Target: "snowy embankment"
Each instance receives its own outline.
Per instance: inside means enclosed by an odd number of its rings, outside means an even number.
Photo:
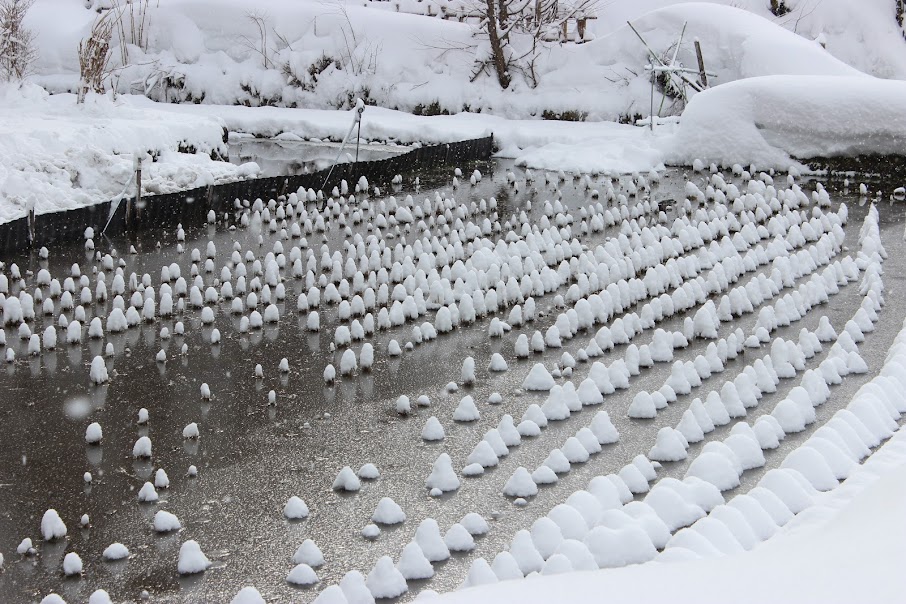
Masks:
[[[0,85],[0,223],[23,217],[32,206],[39,214],[108,201],[122,192],[133,179],[133,163],[136,154],[151,154],[155,159],[144,163],[143,186],[146,193],[165,193],[252,176],[258,171],[255,164],[239,166],[212,159],[211,155],[227,155],[222,122],[214,116],[186,116],[158,111],[151,107],[137,108],[124,101],[114,102],[105,97],[90,96],[84,105],[77,105],[74,95],[50,95],[35,86]],[[127,193],[134,194],[132,186]]]
[[[652,132],[611,122],[563,122],[534,120],[545,111],[570,112],[595,120],[641,115],[648,112],[650,87],[646,71],[647,51],[629,27],[598,26],[604,34],[587,44],[555,46],[538,60],[539,85],[534,89],[519,81],[503,92],[491,77],[469,82],[477,43],[468,24],[359,7],[306,2],[291,4],[273,1],[261,3],[268,25],[291,45],[256,50],[256,24],[247,17],[248,4],[240,1],[179,0],[149,9],[146,49],[130,46],[131,65],[116,71],[119,90],[186,102],[182,104],[156,104],[142,96],[122,96],[115,102],[96,98],[80,109],[71,95],[42,96],[27,88],[21,94],[8,87],[0,91],[0,223],[20,217],[32,206],[40,213],[105,202],[123,191],[131,177],[134,152],[151,153],[155,159],[144,168],[146,193],[170,192],[255,175],[254,165],[239,167],[209,159],[212,152],[223,153],[222,124],[236,133],[342,139],[348,130],[351,115],[341,111],[240,106],[272,103],[320,108],[344,107],[358,94],[381,105],[411,111],[437,102],[441,110],[483,112],[431,117],[375,108],[367,109],[361,133],[368,140],[443,143],[494,134],[503,156],[530,168],[611,174],[646,172],[669,163],[691,164],[697,157],[725,165],[755,163],[762,168],[786,168],[804,158],[837,154],[898,152],[903,148],[905,83],[877,81],[837,59],[819,45],[749,11],[708,3],[672,4],[643,15],[627,15],[652,48],[666,53],[687,23],[685,40],[700,39],[714,88],[692,98],[676,139],[671,124]],[[61,0],[44,0],[35,5],[28,20],[38,33],[39,58],[34,81],[53,91],[72,90],[77,80],[76,46],[89,32],[94,12]],[[677,59],[687,65],[695,64],[694,48],[685,42]],[[677,113],[683,104],[668,97],[664,113]],[[353,31],[361,33],[351,55],[346,40]]]
[[[684,112],[676,137],[667,144],[665,162],[687,165],[697,158],[722,165],[754,163],[761,167],[787,168],[795,158],[804,159],[819,157],[852,156],[863,154],[902,154],[906,148],[906,82],[873,78],[781,76],[767,76],[737,81],[715,87],[694,97]]]
[[[510,118],[539,118],[543,113],[584,115],[593,122],[648,114],[649,103],[648,51],[625,21],[629,18],[655,52],[666,56],[687,26],[677,60],[688,66],[697,65],[692,39],[700,39],[707,69],[721,82],[772,74],[857,75],[861,72],[834,57],[817,43],[783,28],[781,20],[770,21],[761,6],[756,13],[712,3],[674,3],[646,13],[646,7],[610,15],[606,6],[589,26],[591,41],[583,44],[550,44],[536,59],[537,87],[518,75],[505,91],[489,73],[473,80],[476,57],[483,56],[485,43],[471,24],[394,12],[351,3],[260,1],[251,9],[245,0],[171,0],[148,7],[146,39],[129,47],[129,65],[116,72],[120,93],[148,94],[151,98],[222,105],[245,104],[330,109],[347,108],[357,96],[383,107],[415,112],[434,106],[436,111],[489,113]],[[67,0],[42,0],[34,6],[28,22],[37,32],[41,51],[35,81],[53,91],[74,91],[79,79],[75,48],[87,36],[95,13]],[[661,115],[679,113],[683,104],[675,97],[668,98]],[[112,41],[114,66],[121,64],[118,37]],[[901,49],[890,48],[884,54],[894,54]],[[268,36],[262,40],[259,25]],[[249,15],[261,16],[257,23]]]
[[[511,120],[491,115],[466,113],[428,117],[370,106],[364,113],[361,132],[364,140],[438,144],[494,135],[500,156],[530,168],[615,175],[663,170],[665,165],[691,165],[698,159],[724,166],[754,164],[763,169],[787,169],[813,157],[901,153],[906,144],[906,83],[865,77],[771,76],[742,80],[716,87],[694,97],[679,124],[661,124],[655,131],[611,122],[566,122],[535,120]],[[353,117],[348,111],[156,103],[143,97],[123,96],[116,101],[92,96],[86,106],[78,107],[72,95],[48,95],[27,86],[20,93],[7,86],[0,97],[0,123],[0,223],[20,218],[32,204],[39,214],[107,201],[122,192],[131,178],[135,151],[156,156],[144,165],[144,193],[164,193],[254,176],[258,173],[255,164],[239,166],[211,159],[211,153],[225,154],[224,127],[234,136],[276,137],[288,135],[302,139],[343,139]],[[179,152],[190,147],[195,153]]]
[[[674,124],[666,124],[654,134],[643,128],[610,122],[566,122],[542,120],[512,120],[492,115],[464,113],[448,116],[417,116],[403,112],[369,106],[363,115],[361,132],[363,139],[371,141],[393,141],[405,144],[413,143],[436,144],[493,136],[499,148],[498,157],[515,159],[518,164],[533,168],[573,172],[596,172],[617,175],[663,168],[659,141],[674,130]],[[140,97],[132,97],[132,103],[185,115],[221,118],[230,132],[268,138],[287,133],[302,139],[323,139],[342,140],[347,133],[352,119],[351,113],[344,111],[266,107],[256,108],[177,104],[161,105]]]
[[[136,152],[154,155],[153,161],[143,163],[143,193],[166,193],[255,176],[258,171],[256,164],[236,165],[210,158],[212,153],[225,156],[224,128],[234,135],[274,137],[284,133],[304,139],[343,139],[353,119],[350,111],[156,103],[143,97],[121,96],[114,102],[106,97],[90,96],[85,106],[78,106],[73,94],[48,95],[34,86],[17,90],[11,87],[0,88],[0,223],[20,218],[32,207],[40,214],[104,202],[121,193],[132,196],[133,163]],[[641,128],[609,122],[584,123],[505,119],[500,117],[465,113],[452,116],[423,117],[381,108],[367,108],[362,123],[363,140],[431,144],[446,143],[494,135],[501,156],[531,167],[572,172],[580,170],[617,174],[663,169],[658,140],[674,128],[668,125],[654,135]]]

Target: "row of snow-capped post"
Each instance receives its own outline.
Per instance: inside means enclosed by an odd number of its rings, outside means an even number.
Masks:
[[[582,401],[574,388],[570,390],[568,383],[562,387],[555,385],[551,374],[538,364],[530,373],[538,373],[537,380],[528,378],[526,383],[538,381],[540,386],[551,391],[544,409],[534,405],[535,413],[530,408],[526,413],[534,419],[524,419],[514,431],[511,417],[504,418],[498,428],[487,432],[466,459],[467,465],[463,470],[463,475],[476,475],[481,473],[484,467],[495,464],[509,446],[517,446],[521,436],[533,436],[539,433],[538,423],[546,425],[548,413],[552,415],[551,421],[566,419],[562,412],[564,405],[568,411],[573,402],[579,405],[603,401],[601,393],[592,381],[596,397],[591,395],[589,388],[582,388]],[[618,436],[605,412],[600,412],[590,427],[580,429],[574,437],[570,437],[561,449],[554,450],[537,470],[530,475],[527,470],[516,471],[503,490],[511,496],[529,496],[537,492],[537,485],[556,481],[555,466],[559,472],[566,471],[570,463],[578,463],[601,449],[601,445],[615,441]],[[368,579],[378,589],[392,585],[394,589],[405,591],[405,580],[418,578],[420,571],[412,570],[415,575],[407,576],[410,559],[414,557],[414,547],[410,543],[395,569],[389,557],[374,568]],[[433,493],[457,489],[460,483],[448,454],[440,454],[425,484]],[[641,491],[641,483],[648,485],[646,477],[654,478],[654,468],[644,457],[640,457],[621,471],[620,478],[624,485],[629,484]],[[789,278],[799,278],[811,271],[818,263],[827,263],[830,256],[839,250],[835,232],[833,243],[824,251],[824,255],[802,263],[802,269],[778,271],[776,288],[787,287]],[[465,396],[454,412],[454,421],[468,421],[477,419],[477,410],[471,396]],[[431,440],[443,437],[443,430],[436,418],[432,417],[427,421],[422,437]],[[463,365],[462,379],[465,384],[474,379],[474,362],[467,358]],[[403,395],[397,402],[397,410],[402,413],[411,413],[411,402]],[[808,241],[817,240],[824,227],[820,227],[816,233],[806,222]],[[797,245],[805,245],[807,240],[804,236],[794,237]],[[778,257],[787,250],[776,248],[771,257]],[[564,337],[572,337],[573,330],[564,331]],[[629,338],[634,337],[636,330],[631,328]],[[757,262],[752,264],[750,271],[759,266]],[[794,225],[795,233],[799,233],[799,225]],[[763,300],[759,298],[755,304],[760,304]],[[739,346],[744,341],[740,335]],[[770,289],[765,295],[773,295]],[[763,262],[769,262],[766,255]],[[755,241],[761,238],[756,234]]]
[[[114,216],[111,232],[117,232],[122,226],[131,231],[145,222],[160,226],[174,225],[177,221],[191,226],[206,221],[209,210],[221,215],[237,198],[250,199],[264,195],[279,196],[288,190],[307,189],[322,186],[327,169],[314,173],[271,178],[253,179],[206,186],[182,192],[129,199],[126,206],[130,216],[123,215],[123,221]],[[114,202],[105,202],[96,206],[36,215],[33,207],[28,209],[25,217],[0,225],[0,251],[9,253],[66,240],[77,240],[88,226],[102,231],[108,220],[108,211]],[[435,167],[445,164],[488,159],[493,151],[493,136],[439,145],[424,146],[394,157],[370,162],[358,162],[355,166],[356,178],[363,175],[372,180],[389,181],[401,172],[407,172],[420,167]],[[353,172],[343,164],[338,178],[332,179],[338,187],[341,180],[353,178]],[[140,183],[140,168],[133,173],[133,178]],[[140,206],[144,216],[138,214]]]
[[[725,503],[720,492],[739,485],[737,473],[764,464],[761,448],[775,448],[787,432],[799,432],[815,420],[813,407],[824,403],[829,395],[828,385],[839,383],[839,372],[848,373],[854,351],[846,349],[855,332],[870,331],[883,302],[880,261],[885,256],[877,228],[877,213],[872,209],[862,229],[861,247],[857,261],[865,273],[861,289],[866,298],[823,363],[833,370],[811,374],[804,382],[809,389],[798,387],[776,407],[774,414],[788,415],[789,404],[806,416],[802,421],[788,423],[785,431],[771,414],[772,436],[766,439],[743,422],[738,423],[724,442],[708,444],[682,481],[666,477],[657,482],[643,501],[632,501],[632,492],[619,493],[626,483],[615,476],[593,478],[586,491],[579,491],[533,524],[531,530],[518,532],[509,551],[500,552],[491,565],[481,558],[474,562],[463,586],[496,582],[538,572],[544,574],[619,566],[657,558],[664,561],[725,554],[750,548],[777,532],[795,514],[811,504],[815,492],[835,487],[869,451],[897,429],[896,421],[906,409],[906,398],[899,394],[906,383],[906,323],[890,352],[880,375],[860,389],[846,409],[840,411],[801,446],[789,453],[779,468],[768,472],[756,488]],[[648,459],[635,458],[636,469],[648,469]],[[806,403],[811,413],[803,413]]]
[[[607,436],[600,436],[587,428],[581,429],[577,435],[569,438],[563,448],[555,450],[535,473],[530,474],[523,468],[518,469],[508,481],[504,489],[505,494],[512,496],[530,496],[537,492],[537,484],[544,484],[551,481],[547,475],[553,475],[554,482],[556,478],[554,467],[560,472],[567,471],[570,463],[577,463],[598,451],[602,443],[614,442],[617,436],[604,411],[594,418],[593,426],[600,419],[604,419],[614,434],[614,438],[609,441]],[[536,406],[536,412],[530,415],[546,425],[547,413],[552,414],[552,422],[566,418],[573,403],[578,406],[572,408],[576,410],[586,401],[581,401],[575,388],[568,389],[569,382],[561,388],[555,384],[549,372],[542,365],[535,365],[526,380],[524,386],[531,386],[551,391],[543,409]],[[632,491],[643,492],[647,489],[647,480],[655,478],[654,469],[648,460],[641,456],[621,470],[620,474],[609,478],[610,482],[623,485],[631,498]],[[469,455],[466,461],[470,462],[462,472],[466,475],[479,474],[483,464],[492,465],[497,461],[497,456],[504,455],[502,446],[499,454],[493,445],[502,431],[499,427],[496,434],[488,433]],[[839,251],[841,241],[835,239],[843,233],[839,231],[834,234],[833,243],[817,258],[809,258],[809,262],[802,262],[802,268],[794,271],[785,271],[783,277],[778,270],[776,288],[792,286],[790,279],[800,278],[808,274],[820,264],[826,264],[831,256]],[[426,485],[433,490],[441,491],[443,486],[450,490],[458,488],[459,484],[448,455],[442,453],[436,462]],[[512,569],[512,564],[508,564],[506,554],[497,561],[500,567]],[[473,580],[475,573],[481,574],[482,561],[477,561],[471,575]],[[823,298],[816,293],[815,303],[826,302],[826,291]],[[396,575],[396,582],[400,589],[405,589],[405,584]],[[455,420],[465,401],[472,397],[465,397],[454,415]],[[524,417],[519,429],[524,429],[530,421]],[[385,565],[388,576],[392,575],[390,563],[388,560]],[[840,222],[845,220],[845,206],[841,209]],[[797,238],[796,245],[805,245],[806,240]],[[826,277],[836,277],[836,271],[832,270]],[[809,239],[817,238],[817,233],[809,233]],[[595,388],[596,399],[600,399],[601,393]],[[738,347],[742,348],[743,340],[740,334]],[[810,307],[811,301],[808,307],[800,309],[803,315]],[[583,393],[583,398],[590,402],[592,398]],[[561,510],[558,514],[569,514],[567,510]],[[771,330],[776,329],[777,325],[770,325]],[[398,564],[397,571],[404,575]],[[759,298],[755,304],[760,304],[763,300]],[[604,439],[593,443],[596,438]],[[835,270],[843,270],[838,265]],[[633,329],[630,338],[636,333]],[[801,306],[803,301],[793,307]],[[836,283],[832,289],[836,292]],[[767,297],[772,295],[769,289]],[[582,439],[583,435],[591,438]],[[694,336],[690,331],[690,339]],[[622,386],[622,378],[618,382]],[[430,427],[426,423],[426,431]]]
[[[478,237],[478,230],[471,233],[467,244],[475,249],[465,263],[455,262],[449,278],[441,278],[432,270],[425,278],[418,275],[415,263],[404,263],[394,267],[394,281],[410,282],[409,276],[420,278],[408,287],[398,282],[391,290],[382,283],[377,291],[377,302],[390,303],[389,310],[381,307],[376,319],[368,313],[361,322],[357,319],[376,303],[374,290],[368,286],[362,295],[355,294],[350,302],[341,299],[336,287],[328,282],[324,290],[325,300],[339,302],[340,319],[352,319],[351,324],[337,326],[333,342],[340,348],[378,329],[400,326],[425,314],[432,309],[437,309],[435,321],[413,326],[409,348],[453,330],[457,326],[473,323],[481,317],[511,305],[510,322],[515,326],[535,319],[533,295],[543,295],[558,288],[571,277],[570,260],[580,254],[581,249],[577,241],[548,226],[541,232],[525,231],[523,266],[514,269],[506,262],[511,247],[492,247]],[[592,220],[594,230],[602,230],[606,222],[612,225],[621,214],[599,206]],[[607,260],[597,272],[609,279],[612,270],[628,278],[629,266],[606,255]],[[320,303],[321,291],[313,286],[308,296],[299,296],[297,310],[304,311]],[[408,196],[403,205],[398,206],[392,197],[388,208],[397,215],[404,211],[401,222],[413,222],[413,215],[407,208],[413,204]],[[357,366],[351,352],[346,350],[341,361],[340,375],[352,374]],[[494,317],[488,331],[492,337],[500,336],[512,326]],[[595,272],[581,280],[586,293],[601,282]],[[647,202],[640,202],[631,212],[639,217],[657,209]],[[309,330],[320,330],[320,319],[317,311],[311,310],[307,322]],[[460,257],[460,243],[454,233],[456,244],[452,252],[436,250],[441,257]],[[396,340],[390,340],[387,351],[392,357],[401,354],[403,349]],[[338,373],[332,364],[325,369],[324,378],[330,383]],[[340,261],[333,259],[334,272],[350,272],[349,259],[345,270]],[[431,259],[416,248],[420,256],[418,267],[430,266]],[[546,211],[552,215],[563,210],[559,200]],[[437,208],[449,207],[449,201],[437,198],[434,203]],[[492,197],[486,207],[476,208],[483,212],[497,207]],[[423,218],[421,206],[416,206],[415,218]],[[480,234],[488,235],[492,232],[488,222]],[[468,268],[477,268],[477,274],[468,275]],[[301,266],[293,270],[300,274],[304,270]],[[378,260],[372,252],[372,265]],[[656,262],[653,255],[647,262]],[[550,268],[560,262],[557,270]],[[416,246],[424,248],[418,240]]]
[[[603,395],[612,393],[616,387],[623,388],[628,387],[628,379],[633,375],[638,375],[640,366],[650,366],[652,362],[646,345],[640,354],[638,348],[631,344],[624,360],[618,361],[609,368],[597,362],[593,365],[588,378],[577,388],[569,381],[562,386],[556,385],[550,373],[540,364],[533,367],[523,384],[526,389],[550,390],[549,394],[543,406],[531,404],[518,427],[513,432],[513,443],[518,444],[519,435],[537,436],[548,421],[558,421],[569,417],[571,411],[578,411],[585,405],[599,404],[604,401]],[[556,467],[558,472],[568,471],[569,463],[584,460],[600,450],[600,445],[610,441],[595,442],[594,421],[591,429],[584,428],[568,440],[563,450],[555,449],[544,463],[531,475],[538,484],[548,484],[556,481],[556,475],[551,473],[551,467]],[[497,436],[510,426],[501,424],[498,429],[490,431],[478,444],[466,460],[467,465],[463,472],[466,476],[482,474],[484,467],[496,465],[499,456],[505,455],[508,443],[500,447]],[[732,351],[733,356],[742,349],[743,333],[731,334],[730,345],[722,339],[717,345],[709,344],[709,354],[715,357],[705,364],[708,369],[703,378],[709,377],[713,360],[720,364],[720,370]],[[429,488],[439,490],[450,490],[457,488],[459,484],[454,475],[448,479],[441,478],[446,474],[452,474],[448,457],[442,454],[437,463],[428,484]],[[519,480],[521,476],[529,477],[528,471],[523,470],[521,475],[514,474],[512,487],[505,488],[505,492],[514,496],[535,494],[536,488],[532,481]],[[478,415],[471,396],[465,396],[454,414],[454,421],[468,421],[477,419]],[[433,439],[436,428],[431,421],[438,425],[436,418],[430,418],[423,435],[428,439]],[[500,355],[494,355],[489,370],[505,369],[505,362]],[[797,278],[807,274],[815,263],[803,263],[805,273],[786,270],[786,274],[794,273]],[[655,353],[659,360],[670,360],[673,355],[673,342],[667,348],[668,357],[660,352]],[[828,245],[821,262],[827,262],[828,256],[836,246],[832,243],[820,240]],[[561,360],[565,372],[575,366],[575,361]],[[583,359],[601,354],[599,345],[597,351],[587,351]],[[609,333],[616,332],[616,325],[622,325],[623,319],[618,317]],[[826,293],[823,298],[819,297],[809,301],[809,305],[827,300]],[[671,340],[679,337],[685,342],[685,334],[671,334]],[[775,290],[785,284],[779,277]],[[572,330],[564,331],[564,337],[572,337]],[[632,337],[641,330],[629,328]],[[666,332],[658,330],[655,340],[661,335],[667,336]],[[613,342],[604,343],[604,348],[613,348]],[[447,469],[445,474],[437,465],[442,463]],[[582,298],[576,302],[577,309],[586,299]],[[671,392],[670,401],[676,400],[676,392]],[[474,367],[468,373],[474,380]],[[564,321],[564,330],[568,330],[570,325]],[[621,344],[632,338],[627,334]],[[561,337],[556,332],[557,346]],[[762,301],[760,297],[753,301],[757,304]],[[468,374],[464,363],[463,375]],[[547,339],[552,340],[550,329]],[[590,315],[589,324],[595,321]],[[807,308],[801,308],[802,313],[807,312]],[[689,340],[695,335],[689,332]],[[599,334],[609,328],[603,327]],[[607,423],[606,412],[602,412]],[[439,484],[448,485],[444,489]],[[442,438],[442,429],[438,437]],[[526,484],[521,487],[516,484]]]

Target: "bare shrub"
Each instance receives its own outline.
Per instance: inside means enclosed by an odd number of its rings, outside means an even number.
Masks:
[[[37,54],[34,43],[35,34],[24,26],[24,19],[35,0],[0,0],[0,81],[22,81],[28,74]]]

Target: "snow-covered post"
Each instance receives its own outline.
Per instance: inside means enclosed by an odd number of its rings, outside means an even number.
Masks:
[[[357,164],[359,154],[360,136],[362,116],[365,108],[364,102],[361,98],[357,98],[355,108],[356,112],[357,132],[355,163]]]
[[[653,133],[655,127],[654,110],[654,94],[656,81],[654,77],[651,78],[650,103],[650,111],[649,113],[650,129]]]
[[[142,152],[137,151],[134,156],[134,169],[136,192],[132,201],[127,200],[126,215],[126,225],[127,229],[132,229],[138,226],[140,215],[140,210],[142,186]]]
[[[36,227],[36,223],[35,204],[33,199],[30,199],[27,203],[26,212],[28,232],[29,244],[33,245],[35,241]]]

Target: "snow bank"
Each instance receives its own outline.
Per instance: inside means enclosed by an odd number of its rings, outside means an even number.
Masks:
[[[212,154],[226,156],[223,123],[214,115],[187,116],[161,112],[148,105],[138,106],[124,96],[113,102],[109,97],[90,96],[84,105],[78,106],[74,95],[63,94],[50,96],[38,87],[26,84],[20,88],[9,84],[0,84],[0,223],[22,217],[31,206],[39,214],[107,201],[121,193],[132,177],[134,155],[152,154],[157,159],[144,163],[143,186],[145,193],[164,193],[239,179],[254,174],[248,168],[210,159]]]
[[[0,223],[22,216],[31,205],[41,213],[105,201],[120,193],[130,178],[134,153],[151,153],[156,159],[145,166],[145,193],[167,192],[242,178],[257,174],[257,165],[236,166],[211,160],[211,152],[223,154],[223,129],[266,137],[342,139],[351,120],[344,108],[352,97],[364,95],[386,109],[368,107],[361,126],[366,140],[442,143],[494,134],[502,155],[530,168],[615,174],[662,168],[664,161],[688,164],[697,157],[721,162],[783,167],[794,157],[901,149],[903,93],[898,83],[874,81],[832,56],[816,42],[783,29],[789,21],[827,35],[850,61],[880,75],[906,75],[903,41],[889,31],[896,22],[876,0],[860,11],[841,0],[828,0],[809,11],[794,5],[795,19],[770,21],[764,2],[741,0],[741,9],[710,3],[677,4],[664,0],[633,3],[633,7],[601,7],[621,15],[619,22],[601,18],[589,27],[598,37],[582,45],[553,45],[536,64],[541,83],[533,89],[519,78],[504,92],[490,76],[470,82],[474,55],[472,31],[468,24],[390,12],[387,7],[345,5],[349,21],[335,5],[265,1],[256,6],[293,48],[272,48],[269,68],[245,40],[257,40],[258,31],[243,0],[176,0],[149,8],[148,52],[131,47],[135,64],[121,73],[119,98],[91,97],[79,108],[70,94],[48,96],[34,86],[0,88]],[[646,71],[647,51],[621,17],[629,17],[653,49],[667,51],[685,22],[689,25],[677,59],[687,66],[696,64],[691,39],[699,38],[715,88],[693,96],[676,139],[669,124],[656,131],[602,121],[648,113],[650,87]],[[88,31],[95,13],[63,0],[41,0],[28,15],[41,51],[34,81],[57,93],[72,90],[77,80],[76,46]],[[331,63],[313,83],[307,69],[327,58],[343,56],[350,29],[359,32],[360,53],[379,48],[373,67],[354,74]],[[853,77],[846,87],[806,80],[726,87],[735,80],[775,75]],[[164,99],[158,88],[134,85],[164,74],[181,83],[167,94],[183,104],[159,104],[133,93]],[[589,122],[539,121],[543,111],[585,115]],[[420,118],[407,112],[434,103],[454,114]],[[885,38],[863,62],[867,31]],[[668,100],[664,114],[679,114],[684,104]],[[283,69],[295,74],[305,85],[291,84]],[[862,34],[846,32],[854,22]],[[892,25],[883,28],[882,12]]]
[[[714,87],[694,97],[685,111],[675,137],[665,147],[667,163],[690,164],[695,158],[728,166],[735,163],[754,164],[760,169],[774,168],[785,169],[794,164],[794,159],[875,153],[882,154],[902,153],[906,145],[906,82],[882,80],[866,77],[770,76],[738,81]]]
[[[733,0],[749,11],[712,3],[687,4],[668,1],[641,2],[611,9],[623,17],[615,21],[607,15],[611,6],[600,6],[601,18],[590,24],[587,44],[550,44],[536,61],[537,87],[517,76],[506,91],[488,73],[472,81],[475,57],[482,53],[470,24],[406,14],[400,4],[258,1],[255,7],[269,33],[265,60],[260,53],[258,26],[248,17],[248,3],[243,0],[172,0],[148,9],[146,48],[129,47],[132,65],[123,70],[119,82],[121,93],[132,91],[189,102],[335,108],[349,106],[350,98],[364,96],[381,106],[409,111],[430,106],[455,114],[466,109],[510,117],[539,117],[543,111],[585,113],[593,120],[616,118],[648,106],[648,76],[641,68],[647,61],[647,51],[625,23],[629,17],[651,46],[663,53],[674,43],[684,23],[688,22],[685,41],[677,58],[686,65],[696,65],[691,39],[701,39],[707,65],[722,82],[765,74],[836,74],[854,71],[811,40],[826,27],[835,46],[846,49],[845,58],[869,69],[884,61],[891,65],[880,74],[906,73],[891,35],[875,48],[872,63],[863,60],[865,33],[881,30],[881,14],[889,20],[887,32],[894,26],[893,9],[874,0],[870,10],[844,9],[844,0],[835,0],[823,24],[824,6],[811,7],[813,34],[807,39],[787,30],[810,16],[800,14],[771,22],[766,0]],[[36,81],[57,92],[75,89],[78,71],[74,49],[89,30],[94,13],[64,0],[41,0],[29,16],[29,24],[37,30],[40,50]],[[874,15],[869,28],[847,35],[845,30],[862,12]],[[114,65],[119,63],[118,39],[114,35]],[[168,75],[170,86],[154,85]],[[443,9],[458,8],[443,2]]]
[[[378,107],[368,107],[363,116],[361,132],[363,138],[372,141],[394,140],[401,143],[439,144],[493,135],[500,148],[499,156],[515,159],[518,164],[533,168],[571,171],[600,171],[614,174],[649,171],[653,167],[661,166],[660,138],[672,130],[669,125],[653,135],[646,129],[610,122],[570,122],[530,119],[517,119],[485,114],[462,113],[429,117]],[[139,97],[130,97],[130,102],[162,110],[190,115],[211,116],[222,120],[230,131],[262,137],[273,137],[285,132],[297,137],[341,140],[348,130],[351,119],[349,112],[308,108],[221,106],[186,104],[161,104]]]

